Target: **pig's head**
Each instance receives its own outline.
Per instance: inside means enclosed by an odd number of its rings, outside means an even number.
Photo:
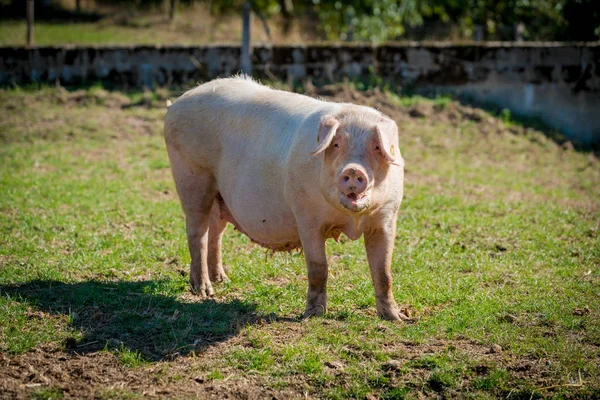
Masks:
[[[398,146],[398,129],[394,121],[376,111],[366,112],[361,109],[355,110],[351,109],[338,114],[323,117],[320,122],[316,148],[312,152],[313,157],[324,157],[320,177],[320,189],[330,204],[339,209],[344,209],[353,213],[363,213],[379,205],[388,195],[390,184],[388,176],[402,176],[397,174],[390,174],[391,168],[402,169],[404,164]]]

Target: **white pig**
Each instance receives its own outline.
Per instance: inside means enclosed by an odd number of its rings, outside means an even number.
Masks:
[[[398,210],[403,196],[404,163],[399,150],[397,124],[392,120],[373,108],[344,103],[326,102],[301,95],[272,89],[243,77],[211,80],[185,93],[170,106],[165,119],[164,135],[175,182],[186,218],[187,237],[191,256],[190,284],[194,292],[203,296],[213,296],[212,282],[227,280],[221,261],[221,240],[226,223],[230,222],[253,241],[275,251],[303,248],[308,270],[308,291],[305,317],[320,315],[326,311],[326,283],[328,275],[325,241],[329,238],[338,238],[342,232],[354,241],[363,235],[371,274],[375,289],[377,313],[383,318],[393,320],[406,318],[398,309],[392,294],[391,264]]]

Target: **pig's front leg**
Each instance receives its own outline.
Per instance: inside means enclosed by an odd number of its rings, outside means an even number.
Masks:
[[[328,268],[325,247],[325,240],[321,231],[312,227],[308,227],[305,229],[299,228],[303,250],[307,264],[308,274],[308,290],[306,308],[304,315],[305,318],[315,316],[319,316],[325,313],[327,300],[326,291],[326,286],[328,274]]]
[[[391,222],[365,232],[365,245],[371,274],[375,290],[377,312],[380,317],[390,320],[410,319],[399,311],[393,296],[392,289],[391,263],[394,243],[396,223],[394,218]]]
[[[208,220],[206,217],[204,221],[198,221],[188,216],[187,219],[187,227],[188,243],[191,256],[190,281],[192,292],[201,296],[213,296],[214,292],[209,277],[207,261],[208,245]]]

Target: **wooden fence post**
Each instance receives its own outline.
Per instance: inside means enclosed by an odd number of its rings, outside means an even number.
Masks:
[[[243,32],[241,52],[241,72],[247,75],[252,75],[252,55],[251,34],[252,12],[251,5],[248,1],[243,4]]]
[[[34,0],[27,0],[26,14],[27,22],[27,46],[31,46],[33,44],[34,40]]]

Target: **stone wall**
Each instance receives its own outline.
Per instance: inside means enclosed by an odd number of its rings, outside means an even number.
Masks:
[[[444,91],[468,97],[472,100],[509,108],[515,113],[538,117],[572,137],[587,143],[600,143],[600,44],[574,44],[540,43],[526,44],[494,43],[461,45],[440,43],[406,43],[375,46],[367,45],[331,45],[256,47],[253,56],[255,75],[262,78],[298,80],[310,77],[317,83],[376,75],[425,91]],[[13,47],[0,47],[0,85],[59,81],[64,85],[75,85],[102,81],[126,87],[134,87],[194,83],[239,72],[240,49],[236,46],[176,46],[90,46],[36,47],[29,49]]]

